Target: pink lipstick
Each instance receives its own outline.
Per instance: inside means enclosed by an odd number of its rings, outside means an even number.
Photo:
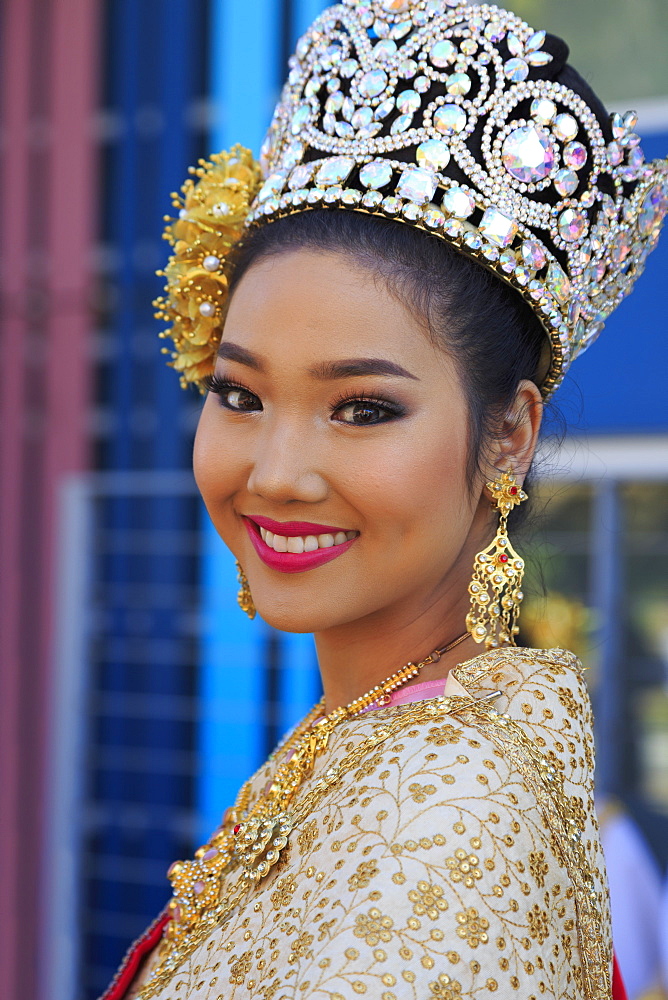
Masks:
[[[260,528],[273,534],[288,538],[313,536],[317,537],[324,534],[335,536],[341,532],[346,533],[346,529],[309,522],[278,522],[266,517],[244,517],[243,519],[251,541],[258,555],[267,566],[280,572],[291,573],[303,572],[315,568],[333,560],[347,551],[356,540],[358,535],[343,542],[311,551],[295,552],[278,552],[263,539]]]

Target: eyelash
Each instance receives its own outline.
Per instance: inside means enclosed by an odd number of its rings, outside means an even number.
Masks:
[[[253,396],[257,395],[246,385],[237,381],[229,381],[221,378],[215,373],[205,377],[204,382],[206,390],[221,396],[220,404],[235,412],[244,412],[228,406],[225,402],[224,397],[227,392],[234,390],[241,390]]]
[[[344,393],[334,399],[332,406],[332,414],[346,406],[357,403],[369,404],[385,411],[390,416],[375,423],[384,423],[403,416],[407,413],[404,407],[392,401],[362,391],[356,394]],[[235,390],[241,390],[259,399],[256,394],[246,385],[238,381],[225,380],[216,374],[206,376],[205,385],[207,390],[220,396],[220,404],[233,412],[241,413],[254,411],[243,411],[230,406],[226,403],[224,398],[226,393]],[[340,422],[350,424],[349,420]]]
[[[362,391],[355,394],[343,393],[334,400],[332,404],[333,414],[345,406],[356,403],[369,404],[383,410],[391,416],[376,423],[383,423],[390,422],[390,420],[399,418],[405,415],[406,411],[404,407],[392,401]]]

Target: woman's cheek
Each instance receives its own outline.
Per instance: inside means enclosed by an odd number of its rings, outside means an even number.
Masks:
[[[230,498],[239,487],[241,457],[227,435],[222,434],[214,415],[207,411],[208,401],[200,418],[195,438],[193,452],[193,468],[195,480],[207,507],[213,518],[217,509]]]
[[[211,443],[211,435],[207,428],[207,420],[203,411],[198,425],[194,441],[193,452],[193,473],[198,488],[206,504],[207,503],[214,464]]]
[[[417,426],[406,434],[398,434],[348,457],[348,461],[342,464],[341,486],[352,494],[357,493],[364,506],[377,504],[380,508],[417,515],[421,511],[423,516],[430,510],[434,511],[444,508],[452,511],[453,505],[459,512],[466,507],[466,441],[453,428],[448,435],[434,433],[431,427]]]

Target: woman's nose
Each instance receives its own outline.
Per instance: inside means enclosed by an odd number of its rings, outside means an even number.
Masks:
[[[252,465],[247,484],[249,492],[275,503],[286,503],[297,501],[304,503],[317,503],[328,496],[328,484],[323,472],[316,442],[310,440],[302,427],[283,422],[280,427],[256,439],[256,449],[252,457]]]

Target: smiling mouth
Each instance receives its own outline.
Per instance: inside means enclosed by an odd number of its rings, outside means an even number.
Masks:
[[[359,532],[306,522],[277,522],[265,517],[242,516],[256,553],[266,565],[282,572],[300,572],[320,566],[343,554],[359,536]]]
[[[277,552],[298,554],[330,548],[343,544],[347,541],[354,539],[357,535],[357,531],[339,531],[334,534],[328,532],[319,534],[295,535],[286,536],[279,533],[274,533],[258,525],[260,534],[266,545],[272,548]]]

